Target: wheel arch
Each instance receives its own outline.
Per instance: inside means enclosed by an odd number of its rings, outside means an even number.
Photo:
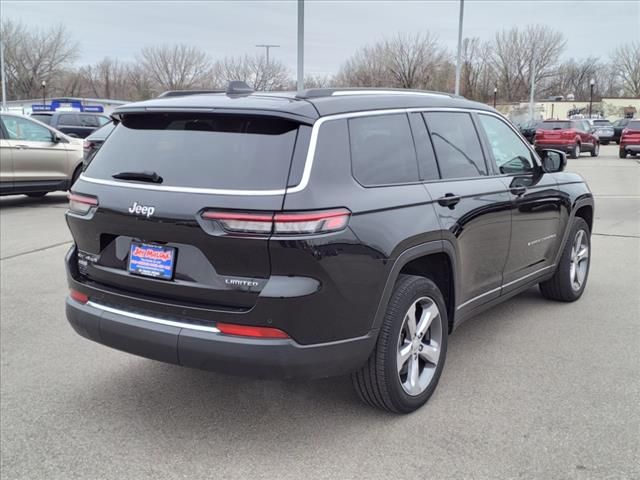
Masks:
[[[439,288],[445,299],[450,333],[453,329],[455,319],[457,266],[455,248],[450,242],[441,240],[429,242],[412,247],[406,250],[399,255],[392,266],[379,302],[373,324],[374,329],[380,328],[390,298],[398,278],[402,274],[421,276],[432,280]]]

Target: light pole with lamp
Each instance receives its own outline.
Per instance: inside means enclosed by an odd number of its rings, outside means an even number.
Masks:
[[[589,111],[589,118],[592,118],[592,109],[593,93],[595,82],[596,81],[592,78],[590,81],[590,92]]]
[[[46,110],[46,81],[44,80],[42,80],[41,84],[43,99],[43,111]]]
[[[496,108],[497,90],[497,86],[495,86],[493,92],[493,105],[494,109]]]

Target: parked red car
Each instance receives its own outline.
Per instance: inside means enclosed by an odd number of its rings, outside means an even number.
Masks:
[[[550,149],[557,149],[568,153],[572,159],[578,158],[582,152],[587,151],[594,157],[598,156],[600,143],[598,137],[593,133],[593,129],[587,120],[547,120],[540,123],[536,132],[534,144],[537,150]]]
[[[619,152],[619,158],[626,158],[627,154],[634,156],[640,152],[640,120],[631,120],[621,134]]]

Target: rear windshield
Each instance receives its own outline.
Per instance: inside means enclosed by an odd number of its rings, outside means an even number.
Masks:
[[[640,120],[633,120],[635,121],[630,121],[627,126],[628,129],[633,130],[640,130]]]
[[[607,120],[594,120],[593,122],[595,126],[612,126],[611,122]]]
[[[46,115],[32,114],[31,117],[39,121],[48,125],[50,125],[52,116],[50,115]]]
[[[91,177],[111,180],[113,175],[123,172],[154,172],[162,178],[161,186],[173,186],[241,190],[260,190],[281,189],[286,186],[288,174],[297,134],[298,124],[284,119],[260,116],[218,115],[194,113],[127,114],[110,135],[84,174]]]
[[[545,130],[567,129],[571,128],[571,122],[569,121],[545,121],[540,124],[538,128]]]

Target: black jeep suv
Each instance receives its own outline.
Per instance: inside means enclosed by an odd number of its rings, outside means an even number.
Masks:
[[[66,256],[70,294],[66,302],[67,319],[80,335],[111,347],[153,359],[191,367],[263,377],[317,377],[352,373],[354,387],[366,403],[395,412],[411,412],[425,403],[435,389],[445,362],[448,334],[465,319],[538,283],[545,298],[574,302],[583,294],[589,269],[594,200],[581,176],[563,171],[566,162],[563,152],[541,150],[540,157],[507,120],[490,107],[446,94],[413,91],[345,90],[318,89],[295,93],[252,93],[232,88],[227,93],[161,98],[121,107],[114,113],[115,129],[73,187],[66,219],[76,243]]]

